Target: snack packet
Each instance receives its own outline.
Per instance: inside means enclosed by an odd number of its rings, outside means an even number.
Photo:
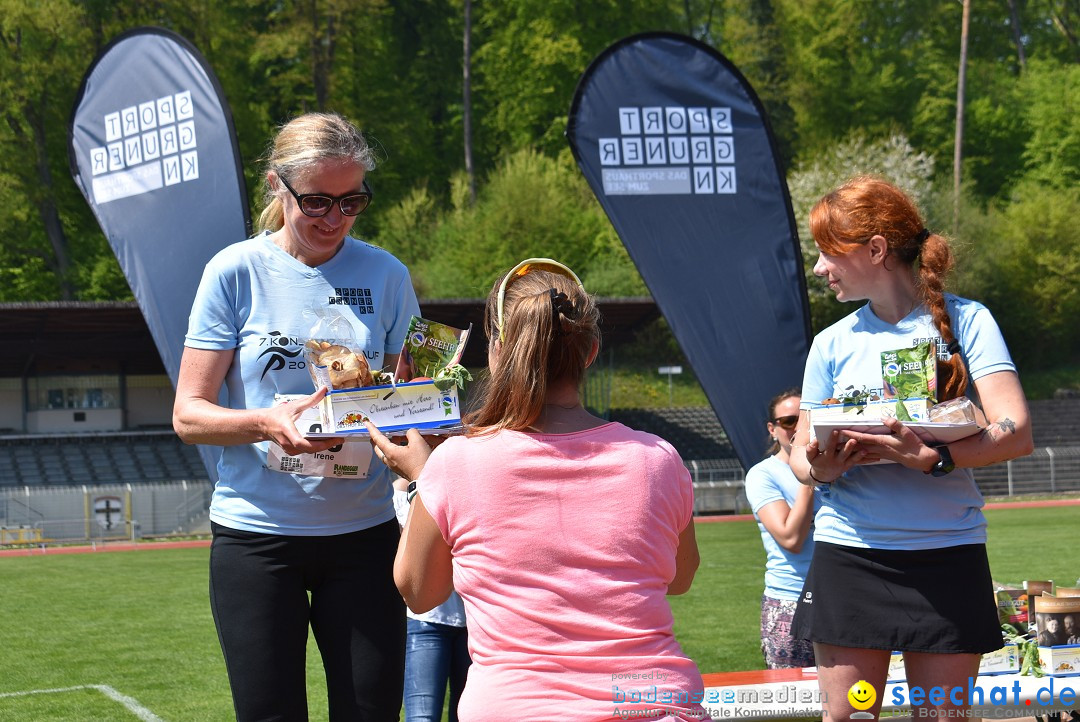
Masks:
[[[1016,628],[1021,634],[1027,634],[1029,627],[1028,593],[1023,589],[1006,587],[995,590],[999,620],[1000,624],[1009,624]]]
[[[390,381],[381,371],[371,369],[365,356],[355,338],[352,325],[348,318],[336,310],[310,309],[304,315],[315,317],[305,347],[305,359],[314,384],[316,388],[325,387],[332,390],[350,389],[376,385]]]
[[[896,418],[902,421],[915,421],[905,401],[922,400],[931,405],[936,401],[936,344],[931,341],[924,341],[912,347],[883,352],[880,354],[882,374],[883,399],[896,401]]]
[[[403,346],[394,375],[396,383],[430,379],[442,391],[454,385],[464,388],[465,381],[472,380],[471,373],[459,363],[473,325],[463,330],[440,323],[413,316]]]

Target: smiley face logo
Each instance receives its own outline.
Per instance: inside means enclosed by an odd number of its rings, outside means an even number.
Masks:
[[[847,697],[852,707],[858,710],[866,710],[873,706],[876,700],[876,691],[874,687],[864,680],[859,680],[849,689]]]

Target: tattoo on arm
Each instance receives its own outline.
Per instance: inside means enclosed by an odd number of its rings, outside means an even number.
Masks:
[[[1006,433],[1015,433],[1016,429],[1016,425],[1014,421],[1007,417],[999,421],[991,424],[985,429],[983,433],[991,438],[991,440],[995,441]]]

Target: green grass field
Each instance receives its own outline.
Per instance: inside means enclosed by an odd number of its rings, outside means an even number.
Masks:
[[[232,719],[228,686],[207,601],[207,552],[206,548],[0,558],[0,720],[64,721],[131,720],[185,722]],[[764,557],[756,525],[748,520],[698,524],[698,535],[703,562],[691,592],[672,599],[678,639],[704,673],[762,668],[758,644],[758,616]],[[1080,510],[1076,506],[989,510],[991,567],[997,580],[1051,579],[1072,587],[1080,574],[1074,535]],[[326,705],[314,644],[309,645],[310,716],[312,720],[326,719]]]

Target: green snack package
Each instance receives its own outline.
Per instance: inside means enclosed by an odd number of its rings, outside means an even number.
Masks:
[[[907,402],[914,401],[924,401],[927,406],[934,405],[936,397],[936,343],[932,341],[924,341],[912,347],[881,353],[882,383],[884,400],[896,400],[896,418],[902,421],[915,421],[909,410]]]
[[[1022,589],[999,589],[995,593],[1000,624],[1011,624],[1023,633],[1028,632],[1028,593]]]
[[[416,380],[431,380],[437,388],[443,390],[454,385],[464,388],[465,381],[472,380],[471,373],[459,363],[472,327],[462,330],[440,323],[413,316],[395,371],[395,381],[401,383]]]

